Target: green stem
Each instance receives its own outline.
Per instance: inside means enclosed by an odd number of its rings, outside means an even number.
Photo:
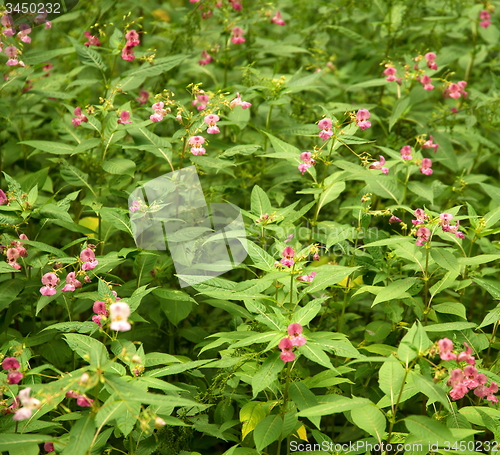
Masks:
[[[282,408],[281,410],[283,419],[286,411],[286,406],[288,401],[288,397],[290,381],[290,374],[292,363],[293,362],[288,362],[287,366],[286,375],[286,381]],[[283,439],[281,434],[280,436],[277,451],[277,455],[280,455],[281,451],[282,439]],[[290,453],[289,448],[290,444],[288,444],[287,453],[288,454]]]
[[[429,307],[428,309],[428,283],[429,279],[428,272],[429,254],[430,250],[430,244],[429,242],[426,246],[426,262],[424,278],[425,285],[424,300],[424,309],[425,307],[424,316],[424,323],[425,327],[427,324]]]

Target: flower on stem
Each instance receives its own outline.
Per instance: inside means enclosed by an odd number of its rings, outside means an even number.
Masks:
[[[396,68],[389,66],[383,71],[383,73],[386,77],[387,75],[386,80],[390,82],[397,80],[395,75],[397,72]]]
[[[51,442],[45,442],[44,445],[44,449],[45,451],[51,453],[49,452],[54,452],[54,444]]]
[[[218,115],[212,114],[205,116],[204,121],[208,125],[207,132],[209,134],[215,134],[220,132],[220,131],[216,124],[220,119]]]
[[[201,90],[196,94],[197,98],[192,103],[193,106],[195,106],[199,103],[201,103],[197,107],[197,108],[200,112],[206,108],[209,101],[209,96],[202,90]]]
[[[438,144],[433,144],[433,138],[431,134],[430,137],[430,138],[421,145],[422,149],[428,149],[433,148],[435,153],[437,152]]]
[[[17,248],[9,248],[11,249],[7,249],[6,256],[7,254],[7,263],[16,269],[19,270],[21,269],[21,265],[17,262],[17,260],[20,256],[19,252]]]
[[[231,41],[235,44],[241,44],[245,42],[245,38],[243,37],[244,31],[240,27],[236,26],[232,29],[232,36]]]
[[[406,145],[402,147],[400,152],[401,154],[401,158],[404,160],[412,160],[412,150],[411,146],[407,145]]]
[[[294,345],[291,339],[287,337],[285,337],[280,341],[278,346],[281,351],[280,357],[285,363],[296,360],[295,359],[295,353],[293,352],[294,346]]]
[[[158,102],[154,104],[153,103],[152,108],[155,113],[149,117],[152,122],[158,122],[162,120],[170,111],[170,109],[164,109],[164,103],[162,102]]]
[[[7,370],[7,380],[9,384],[13,385],[19,383],[23,377],[23,374],[19,371],[20,365],[19,361],[14,357],[5,357],[2,363],[3,370]]]
[[[387,175],[389,171],[389,169],[385,167],[384,166],[385,162],[386,162],[385,158],[381,155],[379,157],[379,161],[372,163],[369,167],[369,169],[373,169],[382,170],[383,173]]]
[[[131,208],[130,206],[129,209],[132,214],[133,213],[138,210],[139,210],[141,206],[140,201],[137,200],[133,201]]]
[[[302,326],[298,323],[293,323],[288,326],[287,331],[293,345],[298,347],[306,344],[306,339],[302,334],[303,330]]]
[[[18,62],[17,57],[18,49],[14,46],[8,46],[10,47],[6,47],[4,51],[6,56],[10,58],[8,60],[6,63],[7,66],[15,66],[19,64],[19,60]]]
[[[189,143],[192,147],[190,151],[194,155],[203,155],[207,152],[206,151],[202,146],[205,142],[205,138],[201,136],[193,136],[189,138]]]
[[[431,159],[425,158],[422,160],[422,164],[419,171],[425,175],[432,175],[433,172],[431,168],[432,164],[432,163]]]
[[[54,273],[46,273],[42,278],[42,282],[45,286],[41,288],[40,289],[40,293],[43,295],[48,296],[55,295],[57,291],[56,290],[56,286],[59,284],[60,280]]]
[[[149,99],[150,95],[148,91],[144,90],[141,90],[139,94],[139,97],[136,97],[136,101],[140,103],[140,105],[146,104]]]
[[[416,220],[412,220],[413,225],[415,225],[415,226],[421,223],[424,223],[427,218],[428,220],[428,217],[424,210],[419,208],[415,210],[414,215],[417,219]]]
[[[19,399],[21,403],[22,407],[13,415],[13,420],[17,421],[24,420],[30,418],[34,409],[39,409],[41,404],[39,400],[36,399],[29,396],[30,394],[31,388],[27,387],[19,392]]]
[[[397,217],[393,215],[392,215],[389,220],[390,225],[391,224],[401,222],[403,221]]]
[[[315,160],[311,158],[311,153],[309,152],[305,152],[301,153],[300,158],[303,162],[298,167],[299,171],[304,175],[307,170],[307,169],[316,164]]]
[[[9,205],[9,201],[6,195],[3,190],[0,189],[0,206],[3,205]]]
[[[121,302],[117,302],[110,305],[111,326],[110,324],[111,330],[122,331],[127,331],[131,329],[131,325],[127,320],[130,315],[131,311],[129,305]]]
[[[100,40],[96,37],[92,35],[91,35],[89,31],[87,31],[84,33],[88,40],[89,41],[83,44],[88,47],[91,45],[98,46],[98,47],[102,45],[101,44]]]
[[[371,127],[371,122],[367,119],[369,119],[371,114],[370,113],[367,109],[359,109],[356,115],[356,119],[358,126],[362,129],[360,130],[364,130]]]
[[[200,59],[199,61],[199,65],[204,66],[213,62],[213,57],[205,50],[203,50],[201,55],[202,57],[201,61]]]
[[[237,98],[233,99],[230,104],[230,108],[232,109],[237,106],[241,106],[244,110],[251,106],[252,104],[248,102],[242,101],[241,97],[239,93],[237,93]]]
[[[117,121],[118,124],[128,124],[133,122],[130,120],[130,113],[127,111],[123,111],[122,113],[121,111],[120,117]]]
[[[62,292],[75,291],[76,288],[80,288],[82,287],[82,283],[78,280],[77,281],[75,272],[70,272],[66,277],[66,283],[67,283],[62,290]]]
[[[456,99],[460,98],[460,96],[467,97],[468,93],[464,90],[467,85],[467,81],[460,81],[457,83],[452,83],[447,86],[443,94],[444,97],[448,97]]]
[[[456,359],[457,355],[451,352],[453,350],[454,346],[452,341],[447,338],[442,338],[444,339],[439,340],[438,345],[439,346],[440,358],[445,361],[450,360]]]
[[[290,267],[294,265],[294,260],[295,252],[293,248],[289,246],[285,247],[282,253],[283,259],[281,259],[281,263],[282,265],[290,268]]]
[[[74,111],[75,118],[72,119],[72,120],[74,127],[80,126],[79,125],[83,122],[88,122],[88,121],[87,117],[83,114],[82,115],[81,109],[80,107],[76,107]]]
[[[431,83],[431,79],[428,75],[424,75],[420,80],[421,84],[422,83],[424,91],[425,90],[430,91],[434,89],[434,87]]]
[[[86,271],[94,269],[98,264],[98,260],[95,259],[95,254],[93,250],[89,248],[85,248],[81,253],[79,258],[83,261],[82,270]]]
[[[425,58],[427,61],[427,65],[429,69],[436,70],[438,69],[437,65],[435,62],[436,57],[437,57],[435,53],[431,52],[429,52],[425,54]]]
[[[281,13],[278,11],[277,11],[274,16],[271,20],[271,24],[272,23],[282,26],[285,26],[285,22],[282,18]]]
[[[416,234],[417,238],[416,245],[419,246],[423,246],[424,242],[428,241],[430,237],[431,233],[431,231],[426,227],[421,227],[417,229]]]
[[[20,30],[18,34],[18,38],[20,38],[22,42],[27,43],[31,43],[31,39],[28,35],[32,31],[31,27],[27,24],[21,24],[19,28],[20,28]]]
[[[131,30],[125,34],[125,39],[126,37],[127,41],[126,45],[130,47],[134,47],[140,44],[139,37],[138,33],[134,30]]]
[[[332,127],[332,123],[331,119],[327,118],[323,118],[325,119],[320,120],[318,124],[318,126],[321,130],[319,134],[319,137],[323,139],[323,141],[325,141],[329,139],[333,134]]]
[[[317,272],[313,271],[310,275],[304,275],[297,277],[298,282],[299,281],[312,283],[315,276],[316,276]],[[319,261],[319,257],[318,255],[318,259]],[[317,255],[316,253],[315,257]]]
[[[77,399],[77,404],[82,407],[91,407],[93,402],[93,400],[86,397],[85,395],[77,393],[72,390],[68,390],[66,393],[66,397],[69,398],[73,398]]]
[[[482,21],[478,24],[482,27],[486,29],[491,25],[491,16],[488,10],[482,10],[479,14],[479,19]]]
[[[6,14],[1,17],[1,24],[5,27],[7,27],[3,30],[3,34],[8,37],[12,37],[15,34],[16,30],[15,28],[13,19],[11,15],[7,14]]]
[[[473,352],[471,347],[465,342],[464,341],[465,350],[459,354],[457,358],[457,362],[466,362],[470,365],[474,366],[476,362],[474,356],[471,355]]]

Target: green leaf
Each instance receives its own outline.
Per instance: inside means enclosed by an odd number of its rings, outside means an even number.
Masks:
[[[301,308],[293,314],[292,322],[297,322],[303,326],[308,325],[310,321],[314,319],[319,312],[321,308],[321,299],[315,299],[310,301],[307,305]]]
[[[438,153],[440,158],[440,164],[442,164],[451,170],[457,172],[459,168],[456,154],[452,143],[445,133],[433,132],[433,143],[439,145],[438,149]]]
[[[18,270],[13,267],[7,263],[5,262],[0,262],[0,273],[17,273],[21,271],[19,270]]]
[[[317,211],[318,215],[322,207],[332,201],[338,198],[339,195],[345,190],[346,186],[345,182],[341,181],[332,183],[325,188],[319,197],[318,207]]]
[[[267,416],[260,402],[250,401],[243,406],[240,410],[239,417],[242,424],[242,441],[249,433],[254,430],[257,424]]]
[[[425,441],[429,441],[435,444],[443,445],[447,442],[455,441],[455,439],[449,429],[444,425],[426,416],[411,416],[404,419],[404,421],[410,433]]]
[[[66,210],[54,204],[47,204],[49,205],[42,206],[40,210],[41,215],[50,219],[55,219],[67,222],[73,224],[73,220]]]
[[[44,434],[10,434],[2,433],[0,440],[0,452],[16,450],[25,447],[35,444],[45,443],[54,439],[52,436]]]
[[[356,397],[352,399],[342,396],[335,396],[335,398],[333,401],[308,408],[299,412],[298,417],[311,417],[320,416],[349,411],[358,407],[368,404],[370,402],[366,399]]]
[[[392,407],[397,402],[400,392],[405,380],[405,371],[400,362],[392,357],[390,357],[381,367],[379,371],[379,388],[390,398]]]
[[[27,145],[35,148],[44,152],[45,152],[57,155],[70,155],[75,153],[75,148],[65,143],[37,140],[29,141],[18,142],[21,144]]]
[[[40,450],[38,444],[34,443],[33,444],[21,446],[9,451],[9,455],[38,455]]]
[[[176,300],[169,300],[161,299],[161,307],[170,322],[176,326],[180,323],[179,322],[188,317],[192,310],[193,306],[192,302],[188,301]]]
[[[355,84],[347,87],[346,91],[356,91],[360,89],[366,88],[377,87],[388,85],[388,82],[384,79],[386,78],[375,78],[377,79],[373,79]]]
[[[302,291],[301,295],[310,294],[314,292],[320,291],[341,281],[345,278],[350,275],[360,267],[350,267],[338,266],[327,266],[327,269],[322,268],[317,268],[318,272],[310,286],[309,286]]]
[[[455,322],[451,323],[446,323],[429,325],[425,327],[425,332],[439,332],[454,331],[463,330],[471,328],[476,328],[477,324],[470,322]]]
[[[282,417],[279,413],[278,415],[271,415],[265,418],[259,422],[255,428],[254,433],[254,439],[256,447],[259,452],[272,443],[278,439],[282,431],[283,423]]]
[[[396,179],[388,175],[387,176],[383,174],[379,176],[375,176],[365,177],[364,179],[366,183],[370,188],[372,192],[379,196],[386,198],[392,198],[399,205],[402,197],[402,194]]]
[[[361,406],[362,407],[357,407],[351,410],[351,418],[356,425],[377,439],[380,444],[383,439],[386,425],[386,420],[382,411],[372,404]]]
[[[334,368],[328,356],[325,351],[321,349],[320,345],[310,342],[298,348],[298,351],[310,360],[323,366],[330,369],[334,369]]]
[[[229,157],[233,156],[237,154],[244,155],[250,155],[256,151],[258,149],[262,147],[259,145],[240,145],[233,147],[229,148],[222,153],[219,157]]]
[[[460,272],[460,267],[457,258],[449,251],[443,248],[431,248],[431,255],[434,261],[440,266],[449,271],[456,272],[458,275]]]
[[[64,337],[70,348],[81,357],[95,367],[100,368],[104,366],[109,360],[108,352],[104,344],[89,336],[78,334],[64,334]]]
[[[107,68],[100,54],[95,50],[85,46],[78,43],[78,41],[71,37],[69,37],[80,59],[84,65],[91,66],[97,68],[102,71],[105,71]]]
[[[389,122],[389,130],[390,132],[392,128],[397,121],[398,121],[410,104],[410,96],[405,96],[407,97],[399,98],[394,105]]]
[[[415,181],[410,181],[407,185],[408,189],[413,193],[424,198],[434,204],[434,193],[432,188],[425,184],[421,182]]]
[[[124,175],[128,175],[133,178],[135,170],[136,165],[134,161],[128,159],[118,158],[113,158],[113,159],[102,162],[102,168],[107,172],[113,174]]]
[[[92,192],[95,197],[97,197],[97,195],[89,184],[88,181],[88,175],[76,168],[70,165],[66,164],[60,171],[61,177],[68,183],[74,186],[85,186]]]
[[[484,278],[474,277],[474,282],[476,283],[488,292],[494,299],[499,300],[500,300],[500,286],[497,281],[490,280]]]
[[[23,57],[24,64],[31,65],[35,65],[47,62],[52,59],[63,55],[67,55],[75,52],[75,48],[71,47],[49,50],[35,51],[27,52]]]
[[[95,431],[95,424],[93,416],[90,414],[85,417],[78,420],[72,428],[69,434],[69,441],[61,455],[86,455],[92,444]]]
[[[130,234],[132,238],[134,237],[131,229],[129,217],[125,215],[123,211],[117,208],[103,207],[100,211],[101,216],[104,221],[109,221],[115,228]]]
[[[413,382],[420,392],[424,394],[430,398],[430,402],[427,404],[429,405],[433,402],[438,401],[443,404],[448,411],[453,412],[450,404],[446,394],[443,389],[438,386],[432,381],[426,377],[412,371],[410,373],[412,377]]]
[[[147,62],[138,68],[134,68],[121,74],[124,76],[135,76],[148,77],[160,75],[165,73],[179,64],[189,56],[180,54],[177,55],[156,59],[154,66]]]
[[[289,390],[290,397],[297,406],[300,412],[301,411],[318,405],[318,400],[314,393],[310,391],[308,387],[302,382],[291,382]],[[309,418],[314,424],[320,430],[320,416],[310,417]]]
[[[390,300],[394,300],[409,296],[406,292],[409,288],[415,284],[419,280],[416,278],[407,278],[394,281],[390,285],[386,287],[380,292],[378,294],[373,302],[372,307],[380,303]]]
[[[478,265],[498,260],[500,259],[500,255],[498,254],[480,254],[480,255],[473,257],[462,257],[458,258],[458,263],[461,264],[468,265],[466,266],[473,265]]]
[[[268,253],[251,241],[247,242],[248,253],[254,264],[254,266],[262,270],[269,271],[276,271],[275,264],[276,260]]]
[[[252,387],[254,399],[258,394],[259,392],[265,389],[275,381],[277,380],[277,376],[279,372],[283,369],[284,365],[283,359],[281,360],[279,352],[274,352],[262,364],[257,372],[253,377],[252,382]]]
[[[251,197],[251,212],[260,217],[260,216],[264,214],[271,214],[271,204],[269,198],[265,192],[257,185],[255,185],[252,190]]]

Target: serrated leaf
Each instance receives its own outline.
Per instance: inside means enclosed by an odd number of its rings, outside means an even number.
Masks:
[[[259,452],[272,443],[278,439],[282,431],[283,424],[282,415],[278,414],[276,415],[271,415],[265,418],[259,422],[254,430],[254,439],[256,447]]]
[[[102,168],[107,172],[113,174],[124,175],[128,175],[132,178],[134,175],[136,165],[134,161],[128,159],[120,158],[113,158],[102,163]]]
[[[280,356],[280,352],[274,352],[262,364],[257,372],[253,377],[252,384],[253,396],[256,397],[260,391],[265,389],[275,381],[277,380],[277,376],[279,372],[283,369],[284,363]]]
[[[41,151],[57,155],[70,155],[75,153],[75,149],[71,145],[63,143],[57,142],[46,141],[36,140],[31,141],[24,141],[19,143],[30,146]]]
[[[257,424],[267,416],[260,402],[250,401],[243,406],[240,410],[239,417],[242,424],[242,441],[249,433],[254,430]]]
[[[369,404],[361,407],[357,407],[351,410],[351,418],[356,425],[367,432],[374,437],[381,443],[385,431],[386,423],[386,419],[383,413],[374,404]]]
[[[394,105],[389,122],[389,131],[392,131],[391,130],[394,125],[400,118],[404,112],[408,107],[410,104],[410,96],[405,96],[407,97],[399,98]]]

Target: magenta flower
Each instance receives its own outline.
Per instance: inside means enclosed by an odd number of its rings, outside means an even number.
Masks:
[[[87,31],[84,33],[88,40],[89,41],[83,44],[88,47],[91,45],[98,46],[98,47],[102,45],[101,44],[100,40],[96,37],[91,35],[89,31]]]
[[[189,139],[189,144],[193,146],[190,151],[194,155],[204,155],[206,152],[205,148],[201,147],[203,146],[201,145],[205,143],[205,139],[201,136],[194,136]]]
[[[367,109],[359,109],[356,116],[356,120],[358,125],[361,129],[362,130],[364,130],[371,127],[371,122],[367,119],[369,119],[371,114],[370,113]]]
[[[286,337],[280,341],[280,342],[278,346],[281,351],[282,351],[280,357],[285,363],[296,360],[295,359],[295,353],[293,352],[294,346],[294,345],[290,338]]]
[[[317,253],[315,253],[313,257],[314,262],[315,261],[319,261],[320,257],[319,259],[319,254]]]
[[[294,265],[294,259],[295,252],[293,248],[289,246],[285,247],[285,248],[282,253],[283,259],[281,259],[281,264],[290,268],[290,267]]]
[[[220,132],[220,131],[216,124],[220,119],[218,115],[212,114],[205,116],[204,121],[204,122],[208,124],[207,133],[210,134],[215,134]]]
[[[412,160],[412,151],[411,147],[412,146],[406,145],[402,147],[400,152],[403,160]]]
[[[431,79],[428,75],[424,75],[421,79],[420,82],[422,83],[424,90],[430,91],[434,89],[434,87],[431,83]]]
[[[70,272],[66,277],[66,283],[67,283],[62,290],[62,292],[75,291],[76,288],[80,288],[82,287],[82,283],[77,279],[76,280],[76,276],[75,272]]]
[[[417,230],[416,234],[417,236],[417,240],[416,242],[417,246],[423,246],[423,242],[425,242],[429,240],[431,233],[431,231],[426,227],[421,227]]]
[[[451,352],[453,350],[454,346],[452,341],[447,338],[443,338],[438,342],[440,353],[440,358],[445,361],[450,360],[456,359],[457,356]]]
[[[48,296],[55,295],[56,293],[56,287],[59,283],[60,279],[53,273],[46,273],[42,278],[42,282],[45,286],[40,289],[40,293],[43,295]]]
[[[9,205],[9,201],[6,195],[3,190],[0,189],[0,205]]]
[[[2,364],[2,368],[7,371],[7,379],[9,384],[18,384],[21,380],[23,378],[23,374],[19,371],[20,365],[19,361],[14,357],[8,357],[3,360]]]
[[[461,352],[458,356],[457,358],[457,362],[466,362],[470,365],[474,366],[476,362],[474,356],[470,355],[474,352],[473,351],[469,345],[465,342],[464,341],[464,346],[466,347],[465,351]]]
[[[120,120],[119,118],[117,122],[119,124],[128,124],[133,122],[129,120],[130,116],[130,113],[127,111],[123,111],[120,116]]]
[[[312,283],[313,280],[317,273],[318,272],[313,271],[310,275],[304,275],[297,277],[298,282],[299,281]],[[319,261],[319,257],[318,255],[318,259]]]
[[[432,135],[430,135],[430,139],[425,142],[421,147],[424,149],[428,149],[433,148],[435,153],[437,152],[438,144],[433,144],[433,139]]]
[[[83,122],[88,122],[88,121],[87,117],[83,114],[82,115],[81,109],[80,107],[76,107],[74,111],[75,118],[72,119],[72,120],[74,127],[80,126],[79,125]]]
[[[95,254],[93,250],[89,248],[87,248],[81,251],[80,258],[83,261],[82,270],[86,271],[94,269],[98,264],[98,260],[95,259]]]
[[[396,68],[392,67],[387,67],[383,72],[383,73],[386,77],[387,75],[386,80],[390,82],[397,80],[395,75],[397,71]]]
[[[285,26],[285,22],[282,18],[281,14],[278,10],[275,14],[275,16],[271,19],[271,23],[273,23],[281,26]]]
[[[140,201],[136,200],[135,202],[134,200],[131,207],[129,207],[131,213],[133,213],[138,210],[139,210],[141,206]]]
[[[302,326],[298,323],[293,323],[288,326],[287,331],[291,341],[292,341],[293,346],[297,346],[298,347],[306,344],[306,339],[302,334],[303,330]]]
[[[482,27],[486,29],[487,28],[491,25],[491,17],[489,11],[485,10],[482,10],[479,14],[479,19],[481,19],[481,22],[478,24]]]
[[[137,100],[140,104],[141,105],[146,104],[149,99],[150,95],[148,91],[144,90],[141,90],[139,96],[140,97],[136,97],[136,102]]]
[[[245,38],[243,37],[244,31],[239,27],[237,26],[232,29],[232,36],[231,41],[235,44],[241,44],[245,42]]]
[[[387,175],[389,171],[390,170],[382,165],[384,165],[386,161],[384,157],[380,155],[379,157],[379,161],[372,163],[369,167],[369,169],[373,169],[382,170],[383,173]]]
[[[432,162],[430,159],[426,158],[425,157],[422,161],[422,164],[420,168],[420,172],[426,175],[432,175],[433,172],[431,168],[432,164]]]
[[[332,127],[332,123],[331,119],[327,118],[323,118],[325,119],[320,120],[318,124],[318,127],[323,131],[320,131],[319,136],[319,137],[323,139],[323,141],[328,140],[333,134]]]
[[[44,445],[44,449],[45,451],[51,453],[49,452],[54,452],[54,444],[51,442],[45,442]]]
[[[134,30],[130,30],[127,34],[126,32],[125,38],[127,39],[127,43],[126,45],[130,47],[134,47],[140,44],[139,37],[138,33]]]
[[[390,225],[391,224],[401,222],[401,221],[402,220],[397,217],[393,215],[392,215],[389,220]]]
[[[77,404],[82,407],[91,407],[93,402],[93,400],[88,398],[84,395],[80,395],[77,399]]]
[[[236,0],[229,0],[234,10],[239,11],[242,9],[242,3]]]
[[[126,61],[131,61],[135,60],[134,49],[133,51],[133,46],[126,45],[122,50],[121,58]]]
[[[131,329],[131,325],[127,320],[131,313],[130,308],[126,303],[117,302],[110,305],[111,324],[110,326],[111,330],[122,331],[127,331]]]
[[[430,52],[425,54],[425,57],[427,61],[427,67],[433,70],[437,70],[438,69],[437,65],[434,60],[436,59],[436,54],[432,52]]]
[[[93,311],[98,314],[103,315],[106,317],[109,317],[109,312],[106,307],[106,303],[103,301],[95,301],[93,307]]]
[[[213,57],[205,50],[203,50],[202,53],[202,58],[203,59],[199,60],[199,65],[204,66],[213,62]]]
[[[102,316],[100,315],[93,315],[92,317],[92,321],[97,324],[98,324],[99,328],[102,328],[101,322]]]
[[[426,219],[428,219],[428,217],[423,209],[422,209],[419,208],[415,210],[414,215],[417,219],[416,220],[412,220],[413,225],[417,225],[425,222]]]
[[[304,163],[299,164],[298,168],[302,175],[307,171],[307,169],[316,164],[315,160],[311,158],[311,153],[309,152],[305,152],[301,153],[300,158],[303,162]]]
[[[243,102],[239,93],[237,93],[237,98],[233,99],[230,104],[231,109],[232,109],[237,106],[241,106],[243,108],[241,109],[246,109],[251,106],[251,103],[249,103],[244,101]]]

